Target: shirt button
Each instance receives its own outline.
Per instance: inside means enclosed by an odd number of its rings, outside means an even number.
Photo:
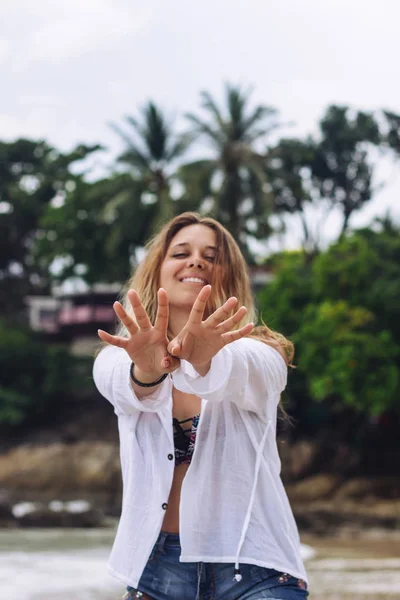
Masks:
[[[163,503],[162,506],[162,507],[165,511],[168,507],[168,504],[167,503]]]
[[[168,458],[169,460],[173,460],[173,456],[170,452],[170,454],[168,454]]]

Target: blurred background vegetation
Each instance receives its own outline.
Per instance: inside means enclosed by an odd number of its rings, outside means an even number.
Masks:
[[[42,335],[28,329],[26,297],[51,294],[53,286],[77,277],[90,288],[100,282],[124,282],[137,263],[145,242],[164,221],[187,209],[216,217],[233,233],[250,265],[262,265],[272,273],[271,281],[256,292],[259,311],[266,324],[292,338],[296,348],[295,368],[291,373],[284,403],[297,424],[289,434],[296,438],[318,438],[329,453],[344,441],[359,452],[358,468],[392,469],[371,456],[398,446],[397,435],[400,419],[400,225],[387,216],[357,231],[351,228],[352,214],[363,209],[379,190],[375,175],[381,159],[400,159],[400,116],[380,109],[369,113],[342,106],[329,106],[320,119],[318,135],[303,138],[279,138],[279,116],[276,108],[251,103],[251,91],[227,84],[224,105],[219,105],[208,92],[201,93],[199,113],[186,115],[186,132],[177,132],[160,106],[152,101],[112,127],[125,146],[106,175],[94,178],[87,164],[102,147],[80,145],[69,153],[61,152],[43,140],[23,139],[0,143],[0,428],[6,438],[22,428],[34,430],[53,421],[74,398],[78,403],[94,394],[89,361],[72,355],[67,345],[48,344]],[[302,231],[302,246],[265,257],[261,251],[272,234],[285,229],[287,215],[298,215]],[[328,248],[312,214],[327,216],[333,209],[341,213],[339,237]],[[317,460],[326,461],[325,452]]]

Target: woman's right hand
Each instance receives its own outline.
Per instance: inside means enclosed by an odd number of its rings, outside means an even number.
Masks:
[[[167,333],[169,315],[167,294],[161,287],[158,292],[158,308],[154,326],[152,325],[136,291],[132,290],[128,291],[128,298],[131,304],[135,318],[135,320],[130,317],[119,302],[115,302],[113,306],[115,312],[127,330],[129,337],[123,337],[112,335],[102,330],[98,330],[99,337],[105,342],[124,349],[128,354],[135,366],[135,376],[140,380],[140,374],[145,374],[144,379],[155,380],[165,373],[171,372],[179,367],[180,360],[169,355],[167,351],[168,340]]]

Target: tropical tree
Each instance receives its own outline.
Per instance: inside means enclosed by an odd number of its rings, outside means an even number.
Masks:
[[[41,140],[20,139],[12,142],[0,142],[0,309],[2,313],[17,317],[24,307],[24,298],[30,293],[48,293],[50,280],[48,271],[46,266],[35,260],[34,249],[39,236],[49,236],[50,243],[53,235],[40,229],[40,221],[49,206],[62,203],[69,189],[82,177],[73,173],[72,166],[84,159],[99,147],[79,146],[69,153],[62,153]]]
[[[389,111],[383,111],[383,115],[387,132],[384,140],[387,147],[395,152],[398,159],[400,156],[400,115]]]
[[[309,304],[303,316],[301,325],[293,340],[298,343],[299,361],[299,370],[305,375],[307,384],[307,395],[315,402],[324,402],[333,413],[343,412],[347,407],[358,413],[376,416],[395,407],[399,408],[398,397],[400,389],[400,372],[398,362],[399,348],[390,329],[383,329],[376,315],[363,306],[352,306],[344,300],[336,301],[326,300],[318,304]]]
[[[391,135],[385,134],[378,115],[360,111],[353,111],[349,107],[331,105],[319,122],[320,134],[316,137],[309,137],[304,140],[282,139],[268,152],[266,163],[266,172],[273,192],[275,211],[279,214],[289,213],[300,215],[303,231],[303,247],[310,252],[318,249],[323,227],[332,209],[339,210],[342,215],[341,236],[348,230],[351,218],[355,211],[361,210],[379,188],[374,179],[376,160],[372,159],[371,150],[385,148],[395,149],[396,137],[396,123],[395,116],[391,115]]]
[[[372,197],[374,191],[373,184],[373,164],[369,156],[369,150],[372,144],[376,146],[381,145],[382,139],[377,121],[373,115],[365,112],[357,112],[353,115],[347,106],[330,106],[320,123],[320,127],[322,136],[315,150],[315,157],[311,166],[313,183],[314,187],[318,192],[320,198],[327,198],[331,204],[339,207],[343,215],[341,234],[347,231],[350,218],[354,211],[361,209]]]
[[[192,136],[188,134],[178,134],[173,132],[172,126],[163,112],[156,104],[150,101],[142,108],[139,120],[131,116],[124,117],[128,127],[127,131],[116,124],[112,124],[113,129],[125,141],[126,149],[118,158],[118,162],[126,168],[131,176],[131,183],[127,182],[126,189],[119,192],[117,201],[113,199],[113,207],[118,203],[138,202],[136,195],[140,193],[139,200],[143,205],[156,204],[155,218],[152,224],[153,229],[173,216],[177,210],[173,200],[174,192],[173,188],[176,183],[176,173],[177,162],[186,152],[192,140]]]
[[[305,141],[293,138],[284,138],[268,150],[265,162],[265,167],[268,184],[271,188],[275,214],[282,218],[282,231],[286,228],[285,218],[287,214],[299,216],[302,230],[302,248],[311,253],[318,247],[318,241],[315,236],[315,228],[311,227],[307,210],[312,204],[313,198],[308,182],[310,171],[310,167],[315,155],[315,149],[313,141],[309,139]]]
[[[139,200],[144,188],[133,182],[129,173],[123,173],[93,182],[81,180],[68,192],[62,205],[58,206],[48,206],[40,222],[42,233],[35,246],[35,259],[51,272],[54,280],[61,281],[70,278],[79,277],[90,286],[97,282],[124,282],[137,262],[136,250],[142,248],[152,232],[151,225],[157,215],[156,204],[144,204]],[[135,191],[130,202],[126,201],[128,188]]]
[[[82,408],[82,400],[90,395],[92,391],[91,373],[92,367],[91,357],[73,356],[63,344],[49,343],[27,328],[20,325],[10,325],[9,320],[0,319],[0,435],[6,435],[12,428],[21,426],[38,427],[48,424],[54,425],[57,418],[66,408],[76,401]]]
[[[371,416],[376,416],[392,410],[400,414],[399,394],[400,390],[400,229],[387,218],[371,228],[366,228],[343,237],[311,260],[303,252],[285,253],[268,259],[277,276],[259,294],[259,307],[263,318],[269,326],[289,336],[295,343],[297,368],[288,392],[295,413],[308,419],[309,411],[314,412],[316,402],[329,420],[329,414],[342,414],[347,411],[360,415],[365,422]]]
[[[247,258],[252,259],[252,253],[249,247],[249,238],[263,239],[271,233],[268,217],[272,204],[268,191],[264,166],[264,156],[257,147],[277,126],[276,110],[265,105],[250,106],[250,90],[244,91],[240,87],[227,84],[225,88],[225,108],[220,108],[209,92],[201,92],[201,105],[206,114],[205,118],[192,114],[186,115],[192,126],[194,134],[203,136],[209,143],[214,155],[209,159],[198,160],[182,167],[180,173],[186,189],[191,196],[195,195],[201,210],[212,214],[228,228],[240,245]]]
[[[330,247],[328,251],[320,255],[313,265],[313,275],[314,289],[320,300],[328,296],[333,301],[345,300],[353,307],[364,306],[375,316],[379,329],[388,329],[392,334],[400,348],[400,227],[387,217],[375,221],[373,228],[365,228],[345,237]]]

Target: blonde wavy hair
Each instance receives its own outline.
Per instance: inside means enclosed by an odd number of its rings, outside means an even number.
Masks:
[[[147,242],[145,256],[123,288],[120,300],[127,312],[132,315],[132,309],[126,293],[132,289],[136,290],[151,321],[154,325],[157,309],[157,292],[160,286],[160,273],[162,264],[172,240],[181,229],[191,225],[198,224],[208,227],[214,231],[216,236],[216,253],[214,265],[221,266],[221,269],[213,268],[212,287],[212,292],[207,304],[208,313],[210,314],[220,307],[230,296],[235,296],[238,301],[237,307],[246,306],[247,312],[236,329],[248,323],[257,321],[257,317],[249,278],[248,269],[243,256],[233,236],[216,220],[208,217],[203,217],[194,212],[186,212],[174,218],[162,227],[160,231]],[[271,330],[266,324],[262,323],[254,328],[248,337],[255,338],[277,348],[290,366],[294,353],[293,344],[282,335]],[[126,332],[124,326],[120,324],[117,330],[117,335],[124,336]]]

